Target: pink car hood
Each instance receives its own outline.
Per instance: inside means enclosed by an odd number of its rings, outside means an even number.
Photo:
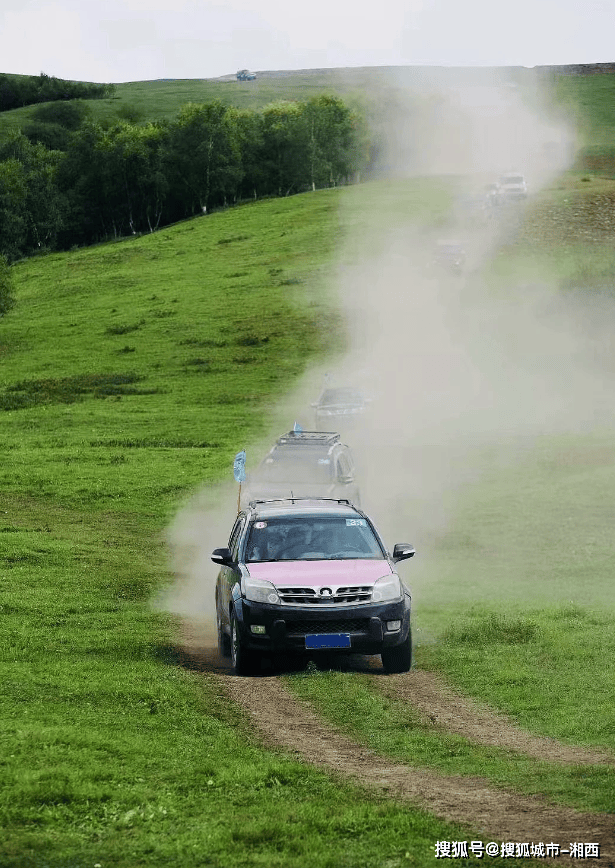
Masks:
[[[386,560],[359,560],[283,561],[245,564],[251,577],[268,581],[277,586],[321,586],[325,585],[342,586],[351,584],[370,585],[380,578],[392,574],[389,564]]]

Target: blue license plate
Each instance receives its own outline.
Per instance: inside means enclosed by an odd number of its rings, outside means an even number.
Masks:
[[[308,649],[345,648],[351,648],[350,634],[314,634],[305,636],[305,647]]]

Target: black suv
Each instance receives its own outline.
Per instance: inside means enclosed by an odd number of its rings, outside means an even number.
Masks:
[[[211,560],[220,565],[215,591],[219,650],[225,657],[230,654],[237,674],[254,674],[259,668],[262,655],[315,654],[326,652],[380,654],[384,668],[389,672],[407,672],[411,667],[410,592],[397,575],[394,564],[415,555],[410,544],[397,544],[390,555],[368,516],[345,501],[297,499],[252,503],[238,514],[227,547],[214,550]]]
[[[359,506],[360,495],[355,466],[350,448],[341,442],[339,433],[311,431],[290,431],[279,438],[254,473],[250,474],[245,487],[244,504],[254,499],[289,498],[293,497],[344,498]]]

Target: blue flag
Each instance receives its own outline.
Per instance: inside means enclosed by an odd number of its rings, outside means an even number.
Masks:
[[[241,483],[245,481],[246,477],[245,470],[246,452],[243,450],[236,454],[234,461],[233,469],[235,481]]]
[[[299,422],[295,421],[293,429],[294,433],[302,433],[303,429]]]

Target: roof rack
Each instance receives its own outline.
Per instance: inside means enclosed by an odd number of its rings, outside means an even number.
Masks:
[[[271,503],[285,503],[290,502],[294,504],[295,502],[300,501],[335,503],[347,505],[352,507],[353,505],[349,499],[345,498],[308,497],[289,496],[284,498],[255,499],[250,501],[248,505],[251,508],[259,505]]]
[[[329,446],[340,441],[340,434],[333,432],[311,431],[303,431],[299,432],[291,431],[280,436],[276,442],[276,445],[321,445],[325,445]]]

